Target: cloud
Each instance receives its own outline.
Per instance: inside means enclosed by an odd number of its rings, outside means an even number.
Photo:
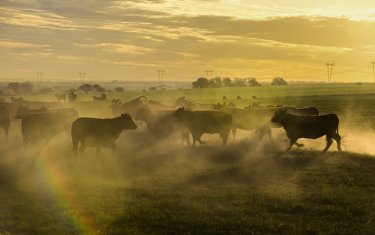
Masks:
[[[151,52],[155,51],[155,49],[147,48],[129,44],[121,43],[123,44],[117,43],[109,43],[89,44],[83,44],[77,43],[74,45],[81,47],[94,48],[98,48],[101,50],[109,52],[121,53],[130,54],[142,55]]]
[[[27,49],[31,48],[36,49],[42,49],[49,48],[49,46],[47,45],[41,45],[28,43],[22,42],[17,42],[9,40],[0,39],[0,48],[5,49]]]
[[[7,25],[24,26],[42,28],[44,28],[70,30],[76,29],[78,27],[73,22],[69,20],[64,17],[51,13],[40,10],[18,10],[4,7],[0,7],[0,11],[3,13],[0,16],[0,24]]]

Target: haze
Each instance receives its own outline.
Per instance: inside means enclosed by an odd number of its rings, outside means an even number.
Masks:
[[[1,0],[0,6],[0,80],[20,79],[25,80],[36,80],[36,71],[41,71],[45,80],[78,80],[78,72],[86,71],[88,79],[137,81],[154,80],[158,79],[156,71],[161,69],[167,71],[165,79],[177,81],[193,80],[200,76],[204,76],[206,70],[214,70],[214,76],[245,77],[250,76],[265,80],[278,76],[284,77],[288,80],[305,81],[323,81],[327,79],[325,62],[335,63],[332,80],[342,82],[373,81],[371,61],[375,59],[375,2],[371,0],[322,1],[292,0],[281,1],[275,0],[199,0],[184,1],[176,0],[109,1],[89,0],[62,1],[58,0]]]

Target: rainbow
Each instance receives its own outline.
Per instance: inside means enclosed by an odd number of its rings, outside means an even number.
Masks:
[[[47,190],[54,202],[65,213],[62,213],[73,228],[80,234],[96,234],[100,233],[100,229],[96,225],[93,218],[90,216],[80,204],[77,196],[74,192],[70,190],[67,184],[67,179],[65,173],[58,164],[55,163],[53,157],[56,153],[56,149],[50,148],[52,147],[47,145],[41,149],[38,155],[36,164],[37,172]]]

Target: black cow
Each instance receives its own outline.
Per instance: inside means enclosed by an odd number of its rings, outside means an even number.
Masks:
[[[284,128],[288,137],[290,140],[290,144],[286,151],[287,151],[295,144],[300,147],[304,146],[296,143],[299,138],[316,139],[325,135],[327,140],[326,146],[323,150],[323,153],[327,151],[331,145],[334,139],[337,143],[337,147],[340,152],[341,150],[341,137],[338,132],[339,120],[336,114],[330,114],[318,116],[302,116],[294,115],[289,113],[284,110],[277,110],[271,120],[273,122],[280,123]]]
[[[79,148],[79,153],[82,155],[87,146],[95,146],[98,155],[100,152],[100,147],[108,147],[112,149],[113,154],[115,150],[115,142],[121,133],[125,129],[136,129],[137,127],[133,120],[129,114],[121,114],[121,116],[116,118],[108,119],[86,118],[82,117],[75,120],[72,125],[71,129],[71,133],[73,148],[74,153],[78,156],[78,146]]]
[[[148,130],[156,137],[167,137],[175,133],[180,133],[182,138],[182,142],[186,141],[187,144],[190,145],[189,130],[179,122],[176,119],[174,114],[175,110],[152,110],[147,107],[140,109],[136,116],[134,120],[139,120],[144,121],[147,125]]]
[[[25,145],[32,143],[36,143],[42,140],[51,138],[59,132],[68,131],[72,123],[78,116],[78,112],[71,108],[67,108],[54,112],[49,112],[39,113],[28,115],[22,118],[21,123],[22,134]]]
[[[193,137],[193,145],[194,147],[197,140],[201,144],[206,143],[199,138],[205,133],[212,133],[210,134],[218,133],[222,139],[224,145],[226,144],[228,137],[229,132],[232,128],[233,120],[232,115],[223,112],[217,111],[188,111],[183,108],[179,108],[174,114],[179,121],[189,130]]]
[[[4,107],[0,107],[0,125],[4,131],[4,133],[6,137],[7,140],[8,138],[8,134],[10,125],[11,117],[11,116],[8,110]]]

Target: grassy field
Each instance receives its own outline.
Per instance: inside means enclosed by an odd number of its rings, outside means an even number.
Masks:
[[[253,94],[263,104],[279,104],[297,106],[315,106],[323,113],[335,112],[339,115],[342,127],[340,131],[346,138],[346,151],[342,153],[335,152],[335,146],[330,147],[332,151],[320,155],[319,151],[324,145],[324,140],[302,140],[308,147],[296,149],[282,156],[277,154],[286,148],[287,141],[282,130],[278,130],[272,140],[257,141],[251,133],[241,132],[237,141],[230,140],[228,146],[221,147],[219,137],[206,135],[207,145],[194,148],[181,145],[177,139],[156,140],[142,127],[135,131],[126,131],[119,137],[117,154],[113,156],[105,150],[101,156],[95,156],[95,150],[89,150],[83,158],[77,159],[73,156],[69,136],[63,133],[43,145],[25,149],[20,138],[19,121],[13,123],[9,143],[0,145],[0,234],[375,234],[375,162],[373,145],[375,124],[373,109],[375,102],[375,85],[333,84],[296,84],[283,87],[224,88],[196,90],[132,91],[108,94],[109,98],[115,97],[127,100],[139,95],[145,95],[151,99],[170,104],[183,94],[188,99],[205,103],[221,103],[223,94],[240,107],[251,104]],[[77,102],[64,105],[76,107],[83,116],[111,116],[108,102],[91,102],[91,94],[80,96]],[[26,97],[35,100],[51,100],[55,98],[51,95]],[[243,100],[234,99],[239,94]]]

